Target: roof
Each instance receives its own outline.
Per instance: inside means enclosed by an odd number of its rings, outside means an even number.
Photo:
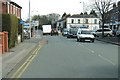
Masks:
[[[85,15],[75,14],[77,15],[73,15],[67,18],[99,18],[93,15]]]
[[[55,22],[55,23],[60,22],[65,20],[67,19],[60,19]]]
[[[17,6],[17,7],[22,9],[22,7],[16,3],[10,0],[0,0],[2,2],[9,2],[9,3],[14,5]]]
[[[17,6],[17,7],[22,9],[23,8],[16,3],[12,1],[10,1],[10,3],[16,6]]]

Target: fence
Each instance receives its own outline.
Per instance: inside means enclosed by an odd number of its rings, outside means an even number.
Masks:
[[[0,32],[0,53],[3,53],[8,51],[8,32]]]

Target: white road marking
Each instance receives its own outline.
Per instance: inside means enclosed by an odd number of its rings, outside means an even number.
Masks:
[[[86,47],[86,49],[90,51],[91,53],[95,53],[96,52]],[[80,46],[85,47],[84,45],[80,44],[78,45],[82,45]]]
[[[110,60],[106,58],[99,54],[98,55],[99,57],[108,62],[115,66],[115,63],[114,63]]]
[[[115,66],[115,63],[114,63],[110,60],[106,58],[99,54],[98,55],[99,57],[108,62]],[[96,52],[88,48],[81,44],[78,44],[83,47],[84,47],[92,53],[94,53]],[[101,52],[101,54],[102,54],[102,53]]]
[[[96,52],[92,50],[88,48],[88,49],[91,53],[95,53]]]

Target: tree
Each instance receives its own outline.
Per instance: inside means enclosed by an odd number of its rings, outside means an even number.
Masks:
[[[64,12],[62,16],[62,18],[66,18],[65,17],[67,14]]]
[[[84,12],[84,15],[88,15],[88,13],[86,12]]]
[[[50,14],[47,15],[47,16],[49,20],[53,23],[55,23],[58,19],[59,21],[60,15],[61,14],[52,13]]]
[[[34,15],[32,18],[32,20],[36,20],[39,21],[39,27],[41,30],[42,26],[43,25],[51,24],[51,22],[47,16],[48,15],[40,15],[42,16],[38,15]]]
[[[94,7],[98,12],[100,16],[101,20],[102,25],[101,23],[102,31],[102,37],[104,37],[104,30],[103,32],[105,21],[105,15],[110,9],[111,4],[113,0],[94,0],[95,5],[94,6]]]
[[[83,15],[82,11],[80,14],[81,15]]]
[[[92,9],[90,13],[90,15],[95,15],[93,16],[97,17],[97,15],[95,11],[95,10]]]

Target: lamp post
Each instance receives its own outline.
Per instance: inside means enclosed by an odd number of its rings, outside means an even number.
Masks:
[[[29,32],[30,30],[29,34],[30,33],[29,37],[30,39],[32,35],[31,30],[31,14],[30,7],[31,9],[30,4],[30,0],[29,1]]]
[[[84,2],[79,2],[82,3],[83,3],[83,27],[84,25]]]

